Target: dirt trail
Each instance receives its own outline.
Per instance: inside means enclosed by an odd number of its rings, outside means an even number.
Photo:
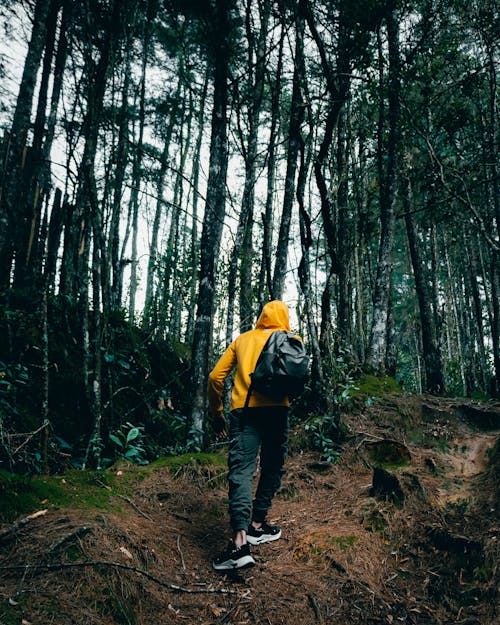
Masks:
[[[228,539],[225,470],[194,462],[174,472],[165,467],[139,473],[133,467],[121,467],[122,477],[129,486],[126,497],[117,494],[113,509],[61,510],[44,503],[50,510],[0,543],[0,624],[65,625],[343,625],[496,625],[499,617],[498,592],[500,549],[498,514],[495,504],[499,462],[492,463],[493,447],[499,436],[499,431],[480,432],[444,408],[438,419],[421,419],[420,399],[396,397],[345,418],[351,433],[337,466],[319,462],[318,454],[303,449],[304,430],[295,431],[281,490],[277,496],[269,520],[283,526],[283,539],[253,550],[258,566],[223,577],[211,569],[210,560]],[[370,496],[373,468],[363,450],[363,441],[387,437],[404,442],[417,430],[420,442],[410,443],[411,464],[389,469],[400,481],[406,497],[401,505]],[[2,566],[23,565],[27,563],[70,567],[57,570],[1,570]]]
[[[441,506],[454,502],[466,502],[472,500],[476,497],[478,487],[476,478],[487,470],[490,460],[490,454],[500,436],[500,430],[486,433],[463,434],[452,439],[447,453],[440,454],[443,470],[442,486],[438,490],[438,501]]]
[[[451,454],[450,459],[455,466],[455,476],[469,477],[485,471],[489,463],[488,453],[493,447],[498,439],[500,431],[484,434],[478,434],[454,439],[451,444],[451,447],[458,450],[457,454]]]

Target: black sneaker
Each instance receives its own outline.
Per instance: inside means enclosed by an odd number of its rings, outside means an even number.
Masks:
[[[281,528],[277,526],[273,526],[269,525],[264,521],[259,529],[255,528],[251,523],[249,526],[247,533],[247,540],[249,544],[254,545],[259,545],[268,542],[275,541],[281,537]]]
[[[240,547],[236,547],[234,543],[230,543],[225,551],[220,554],[212,563],[213,568],[217,570],[229,570],[238,569],[247,566],[255,565],[255,560],[251,555],[249,545],[245,544]]]

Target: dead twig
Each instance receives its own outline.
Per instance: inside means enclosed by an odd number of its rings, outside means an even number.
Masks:
[[[36,430],[30,434],[26,440],[20,445],[16,448],[16,449],[12,454],[12,456],[15,456],[23,447],[27,445],[29,441],[33,439],[37,434],[50,425],[50,423],[48,420],[44,420],[43,424]]]
[[[169,583],[144,570],[116,562],[106,561],[85,561],[83,562],[44,564],[36,564],[14,565],[0,566],[0,570],[7,571],[22,571],[24,577],[30,570],[34,572],[44,570],[49,571],[53,571],[74,568],[97,567],[102,567],[115,568],[132,572],[142,575],[148,579],[165,588],[178,592],[190,594],[198,594],[202,593],[215,594],[238,594],[237,592],[227,588],[215,588],[211,587],[205,588],[187,588],[174,584]]]
[[[187,570],[186,569],[185,563],[182,550],[180,546],[180,536],[178,533],[177,538],[177,548],[180,555],[182,567],[183,571]]]

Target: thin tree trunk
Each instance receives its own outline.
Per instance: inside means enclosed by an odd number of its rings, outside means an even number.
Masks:
[[[252,272],[253,256],[253,234],[255,191],[255,186],[257,177],[258,137],[264,87],[264,81],[266,57],[266,44],[271,6],[269,2],[259,3],[260,17],[261,22],[258,40],[256,46],[253,43],[252,26],[249,19],[251,0],[249,0],[247,18],[247,36],[249,40],[249,67],[251,67],[255,52],[255,75],[251,89],[252,96],[249,103],[248,120],[249,132],[242,206],[242,211],[246,216],[244,234],[241,252],[240,275],[240,330],[244,332],[252,327],[254,316]]]
[[[145,100],[146,78],[148,51],[150,38],[150,30],[152,25],[150,21],[146,19],[143,44],[143,53],[141,71],[141,85],[139,101],[139,132],[133,166],[132,179],[132,186],[130,202],[131,212],[131,236],[132,234],[130,261],[131,265],[131,270],[129,291],[128,314],[130,321],[134,320],[136,304],[136,297],[138,285],[138,261],[137,252],[138,230],[139,196],[141,177],[141,172],[143,157],[143,146],[145,122]],[[148,3],[148,17],[152,9],[153,1]]]
[[[296,25],[293,84],[290,116],[288,132],[287,159],[284,194],[278,240],[275,255],[275,263],[273,277],[271,298],[280,299],[283,295],[287,270],[289,238],[293,204],[295,192],[295,181],[300,143],[301,139],[300,134],[301,124],[304,117],[298,61],[303,55],[305,22],[301,0],[297,12]]]
[[[458,300],[455,285],[455,280],[453,276],[446,239],[444,241],[444,254],[446,266],[446,282],[448,286],[449,298],[449,303],[447,308],[450,310],[448,323],[454,330],[455,344],[452,349],[452,353],[456,355],[460,374],[461,392],[466,393],[466,379],[461,334],[461,324],[459,319]]]
[[[473,318],[475,322],[473,325],[473,332],[476,338],[478,358],[477,369],[477,374],[482,390],[487,391],[488,387],[485,342],[483,318],[483,308],[478,285],[478,281],[480,274],[475,243],[469,233],[464,227],[464,245],[467,257],[466,279],[473,303],[472,309],[474,314],[471,318],[471,324]]]
[[[108,267],[106,267],[107,283],[110,287],[108,298],[112,308],[119,308],[121,304],[120,297],[121,293],[120,246],[120,221],[122,214],[123,189],[129,156],[129,106],[128,102],[130,85],[130,45],[126,45],[125,55],[125,66],[122,91],[122,100],[119,114],[118,135],[118,141],[116,149],[116,162],[113,185],[113,194],[110,224],[108,260]]]
[[[405,221],[411,259],[420,314],[420,325],[422,336],[422,345],[425,370],[426,390],[432,393],[444,393],[444,382],[441,357],[436,340],[435,326],[430,303],[430,295],[427,287],[428,283],[424,274],[424,263],[420,250],[415,221],[412,215],[412,207],[410,181],[408,176],[404,176],[402,182],[402,194],[405,213]]]
[[[301,249],[302,254],[298,269],[299,282],[302,293],[309,340],[312,354],[311,379],[314,396],[318,399],[317,404],[320,410],[329,410],[328,402],[331,393],[326,392],[321,350],[319,340],[314,303],[315,299],[311,280],[310,265],[311,261],[310,250],[313,244],[313,238],[311,226],[311,218],[306,208],[304,199],[306,184],[312,158],[313,123],[310,117],[311,113],[308,108],[309,118],[309,134],[305,142],[301,136],[300,149],[300,163],[297,184],[297,199],[299,207],[299,218]],[[305,68],[302,56],[298,60],[301,79],[305,79]]]
[[[208,70],[206,71],[204,84],[200,98],[198,120],[198,132],[193,159],[192,188],[192,218],[190,250],[191,256],[191,265],[187,323],[186,328],[186,341],[191,342],[193,336],[194,328],[196,288],[196,283],[198,272],[199,249],[198,232],[198,211],[199,189],[200,158],[204,129],[204,112],[206,100],[209,78]]]
[[[271,259],[272,241],[273,204],[275,188],[277,139],[279,132],[281,83],[283,66],[283,50],[285,31],[283,27],[280,37],[277,68],[275,80],[270,84],[271,94],[271,115],[267,156],[267,181],[265,210],[262,216],[263,228],[263,239],[261,261],[261,269],[259,273],[258,291],[259,309],[261,309],[268,300],[272,291],[272,263]]]

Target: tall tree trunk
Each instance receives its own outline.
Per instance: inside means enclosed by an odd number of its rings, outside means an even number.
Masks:
[[[130,320],[133,321],[135,316],[136,298],[138,284],[138,265],[137,248],[138,232],[139,210],[139,197],[143,156],[143,148],[145,121],[146,114],[145,108],[146,75],[149,45],[151,34],[152,22],[154,14],[154,0],[150,0],[148,4],[147,18],[144,29],[143,48],[143,53],[141,67],[141,82],[139,102],[139,132],[133,164],[131,197],[130,199],[131,221],[131,236],[132,234],[130,261],[131,272],[130,277],[130,286],[128,308],[128,315]]]
[[[478,263],[477,252],[475,242],[468,231],[464,227],[464,246],[466,251],[467,265],[464,271],[467,285],[471,295],[473,315],[471,315],[470,319],[473,326],[473,334],[476,338],[477,356],[476,373],[480,387],[486,392],[488,390],[487,369],[487,359],[486,355],[483,316],[483,307],[479,290],[478,281],[481,275]]]
[[[300,81],[300,71],[298,67],[299,59],[303,57],[305,21],[302,0],[299,0],[295,26],[295,46],[293,84],[289,125],[288,129],[287,158],[283,204],[277,245],[275,255],[275,263],[273,277],[271,298],[280,299],[283,295],[287,270],[289,238],[293,205],[295,192],[295,181],[301,137],[300,132],[304,114],[302,99],[302,87]]]
[[[253,244],[252,237],[254,218],[255,189],[258,148],[258,135],[264,83],[265,42],[267,36],[270,5],[265,1],[264,9],[261,13],[261,23],[257,45],[254,41],[251,20],[251,0],[247,0],[246,15],[246,30],[248,41],[248,58],[247,63],[250,98],[248,104],[247,122],[248,126],[248,138],[241,136],[241,140],[245,163],[245,177],[242,201],[235,241],[231,254],[228,273],[228,296],[226,338],[227,344],[231,343],[234,325],[234,313],[237,285],[238,263],[240,263],[239,280],[239,301],[240,331],[243,332],[250,329],[254,320],[252,275],[253,253]],[[253,68],[255,56],[255,73]]]
[[[22,238],[28,217],[18,212],[18,198],[21,191],[20,185],[27,149],[27,137],[30,126],[30,118],[38,70],[40,66],[45,39],[47,18],[50,0],[36,0],[31,38],[24,64],[23,72],[12,123],[10,131],[0,187],[0,290],[9,285],[14,249]],[[23,263],[25,259],[16,256],[16,266]]]
[[[441,357],[436,340],[436,334],[434,320],[431,308],[431,299],[428,290],[426,277],[424,273],[424,262],[421,255],[419,242],[417,234],[415,221],[412,215],[411,187],[409,177],[405,175],[402,181],[402,195],[405,213],[405,220],[411,259],[420,314],[420,326],[422,337],[422,345],[425,370],[426,390],[432,393],[444,393],[444,382]]]
[[[398,155],[400,139],[399,119],[400,115],[400,67],[399,28],[397,12],[394,1],[390,0],[387,18],[387,25],[389,56],[389,79],[388,89],[389,111],[389,136],[387,150],[387,164],[384,183],[381,193],[381,229],[375,290],[373,304],[373,312],[369,350],[367,356],[367,364],[378,373],[384,373],[386,368],[387,340],[387,327],[389,315],[390,290],[395,224],[395,210],[398,163]]]
[[[41,264],[42,260],[40,250],[43,251],[44,241],[41,237],[40,224],[42,208],[47,190],[42,183],[42,178],[49,183],[49,177],[41,173],[47,164],[43,161],[42,147],[44,140],[49,84],[55,47],[57,20],[60,7],[60,0],[52,0],[49,9],[47,17],[44,52],[40,82],[38,93],[36,114],[33,129],[33,139],[31,148],[27,152],[27,156],[19,182],[20,189],[17,200],[21,213],[25,217],[24,230],[19,228],[19,239],[15,241],[16,249],[16,268],[14,276],[14,286],[20,288],[31,288],[38,289],[35,283],[41,272]]]
[[[199,446],[202,440],[203,422],[206,409],[206,391],[210,345],[211,340],[216,268],[216,260],[218,256],[225,212],[225,190],[228,158],[227,141],[227,90],[229,51],[229,12],[231,4],[228,0],[215,0],[214,13],[214,26],[217,37],[214,43],[214,87],[208,185],[200,247],[200,266],[197,311],[193,340],[191,370],[192,409],[190,418],[194,445]]]
[[[182,209],[184,173],[186,161],[190,144],[191,120],[189,115],[186,132],[184,138],[185,106],[183,102],[180,114],[180,126],[177,147],[180,153],[177,172],[174,185],[173,201],[170,212],[171,216],[167,244],[163,255],[164,263],[164,270],[160,287],[161,291],[157,299],[160,303],[158,314],[158,332],[161,337],[167,332],[174,312],[174,296],[178,283],[178,274],[180,270],[180,218]]]
[[[82,215],[83,223],[82,237],[79,247],[78,295],[81,320],[83,355],[83,375],[89,409],[93,410],[94,421],[93,430],[88,446],[86,462],[91,466],[99,466],[101,450],[100,440],[101,412],[97,408],[100,403],[100,370],[95,360],[100,357],[100,326],[95,317],[99,313],[101,299],[96,294],[96,289],[100,289],[100,274],[94,270],[94,277],[99,278],[99,283],[94,286],[94,320],[93,328],[89,324],[89,252],[92,230],[94,234],[94,249],[93,266],[100,261],[99,254],[104,252],[101,236],[102,229],[101,225],[102,217],[99,206],[94,170],[98,139],[98,133],[102,117],[105,93],[109,71],[117,44],[122,33],[124,13],[121,0],[114,0],[109,16],[107,35],[102,45],[101,55],[96,65],[89,53],[87,61],[90,72],[88,90],[87,111],[83,127],[85,142],[79,173],[79,184],[76,200],[76,212]],[[93,345],[98,353],[90,351]],[[88,369],[92,363],[93,369]]]
[[[251,0],[249,0],[247,11],[247,36],[249,40],[249,68],[253,62],[255,56],[255,73],[251,90],[252,97],[249,103],[248,124],[249,129],[247,155],[245,165],[245,180],[243,193],[242,212],[246,214],[246,224],[241,253],[240,276],[240,330],[243,332],[251,328],[254,317],[252,270],[253,260],[253,233],[255,190],[257,175],[258,145],[258,137],[263,96],[266,56],[266,45],[271,7],[269,2],[259,3],[260,19],[261,23],[257,44],[253,42],[252,26],[249,18],[251,6]]]
[[[282,71],[283,67],[283,51],[286,28],[282,27],[279,40],[277,68],[274,79],[269,75],[268,80],[271,93],[271,114],[267,155],[267,179],[265,209],[262,215],[263,237],[262,250],[258,283],[258,307],[260,311],[265,303],[269,300],[272,289],[272,263],[271,259],[272,239],[273,206],[275,186],[276,167],[277,138],[279,133]]]
[[[338,131],[336,166],[338,185],[337,183],[338,239],[338,300],[337,305],[338,317],[337,322],[338,332],[348,349],[352,351],[352,322],[350,288],[350,274],[352,246],[352,230],[348,213],[348,177],[346,117],[346,107],[339,112],[337,125]]]
[[[500,195],[498,169],[498,110],[497,99],[498,95],[497,78],[498,74],[496,64],[495,47],[492,41],[487,50],[489,87],[488,110],[489,114],[487,135],[488,157],[487,161],[490,165],[489,186],[492,190],[490,194],[494,217],[492,221],[496,224],[497,242],[497,247],[492,250],[492,260],[491,281],[492,287],[493,321],[491,331],[492,335],[493,353],[495,376],[492,391],[500,397],[500,269],[500,253],[497,248],[500,240]]]
[[[118,140],[116,148],[116,162],[113,185],[113,193],[109,233],[108,265],[105,271],[107,277],[106,281],[110,288],[107,297],[112,308],[119,308],[121,304],[120,297],[121,293],[120,248],[120,221],[122,214],[123,189],[129,156],[129,106],[128,102],[130,86],[130,45],[126,45],[125,55],[125,66],[123,79],[121,107],[119,112],[118,131]]]
[[[56,273],[57,257],[58,253],[63,222],[62,195],[61,189],[57,188],[54,195],[50,217],[48,232],[48,236],[45,261],[44,278],[48,290],[53,293]]]
[[[190,246],[191,265],[191,270],[189,278],[189,287],[188,314],[186,328],[186,342],[191,342],[194,330],[196,288],[196,284],[198,273],[199,248],[198,233],[198,211],[200,160],[204,129],[204,112],[206,100],[209,77],[208,71],[206,71],[204,83],[200,98],[198,118],[198,133],[193,157],[192,180],[192,220]]]
[[[317,407],[321,410],[328,410],[328,400],[332,395],[326,392],[322,358],[314,304],[315,300],[310,272],[311,256],[310,251],[313,244],[312,223],[311,218],[305,206],[305,188],[312,158],[312,143],[314,132],[310,109],[308,106],[309,132],[306,141],[301,137],[299,155],[299,169],[297,183],[297,199],[299,207],[299,219],[301,250],[301,258],[298,269],[299,282],[306,316],[307,329],[312,355],[311,379],[314,395],[317,399]],[[305,79],[305,68],[303,56],[298,61],[301,80]]]

